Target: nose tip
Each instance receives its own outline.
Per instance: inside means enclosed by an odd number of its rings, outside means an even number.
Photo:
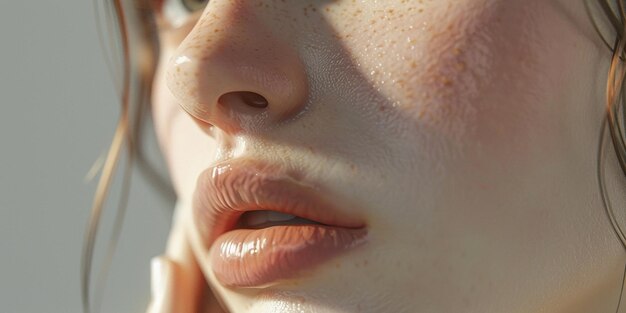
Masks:
[[[283,41],[279,35],[273,33],[246,8],[247,1],[224,2],[214,9],[222,12],[206,12],[177,50],[167,66],[167,84],[181,106],[195,118],[211,124],[227,132],[248,131],[252,126],[257,130],[287,119],[302,108],[306,101],[308,84],[304,67],[297,52]],[[202,20],[209,17],[213,19],[209,21]],[[227,3],[237,3],[236,7]]]

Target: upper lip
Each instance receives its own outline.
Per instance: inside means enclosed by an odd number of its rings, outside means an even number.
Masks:
[[[196,218],[196,223],[207,247],[220,235],[234,228],[240,216],[247,211],[262,210],[270,210],[293,215],[311,220],[325,225],[348,228],[361,228],[365,226],[363,220],[350,215],[343,211],[328,197],[321,197],[322,189],[302,180],[302,175],[294,171],[288,171],[283,167],[253,160],[242,159],[227,161],[214,166],[201,173],[198,179],[193,201],[193,207]],[[324,190],[324,194],[329,194]]]

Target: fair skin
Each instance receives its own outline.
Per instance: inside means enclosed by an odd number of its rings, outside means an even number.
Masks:
[[[183,18],[182,25],[161,33],[161,61],[154,84],[153,108],[157,132],[179,200],[178,215],[165,258],[166,286],[168,300],[152,306],[154,312],[194,312],[206,281],[231,312],[614,312],[617,300],[625,254],[604,213],[596,179],[596,155],[609,53],[594,32],[580,0],[347,1],[212,0],[206,8]],[[299,171],[306,182],[324,190],[329,201],[342,202],[341,212],[363,221],[368,234],[366,243],[282,281],[258,287],[225,286],[211,268],[212,247],[200,230],[191,205],[199,174],[216,163],[239,158],[261,160]],[[239,102],[217,100],[229,92],[254,91],[269,100],[266,109],[242,108]],[[608,173],[618,173],[618,167],[610,161]]]

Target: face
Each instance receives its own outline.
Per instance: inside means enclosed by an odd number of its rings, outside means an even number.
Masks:
[[[188,227],[196,257],[209,283],[232,312],[579,312],[616,306],[612,291],[618,287],[621,248],[605,216],[596,180],[596,157],[608,56],[580,2],[550,0],[376,1],[321,0],[301,1],[255,0],[245,1],[213,0],[205,7],[201,1],[165,0],[160,13],[161,59],[153,95],[156,128]]]

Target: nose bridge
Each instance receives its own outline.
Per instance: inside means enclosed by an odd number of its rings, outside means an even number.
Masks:
[[[182,107],[194,117],[228,131],[245,130],[244,121],[254,120],[254,125],[268,125],[290,117],[304,105],[307,95],[307,79],[303,65],[296,50],[275,34],[255,14],[259,7],[251,5],[251,1],[231,0],[218,1],[211,2],[194,28],[178,48],[167,66],[167,84]],[[268,106],[261,108],[257,105],[246,105],[246,94],[256,94],[258,99],[265,99]]]

